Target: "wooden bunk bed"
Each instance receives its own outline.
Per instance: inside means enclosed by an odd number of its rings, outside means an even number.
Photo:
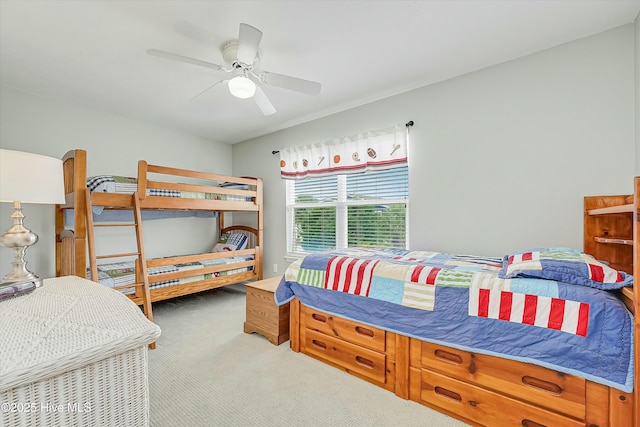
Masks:
[[[304,263],[293,269],[288,269],[276,293],[276,299],[279,304],[291,301],[290,332],[292,350],[303,353],[390,391],[404,399],[410,399],[472,425],[537,427],[548,426],[630,427],[640,425],[640,393],[632,391],[640,381],[640,319],[636,316],[631,320],[629,313],[637,313],[640,306],[640,287],[628,287],[613,291],[594,290],[576,286],[576,292],[604,292],[622,312],[628,326],[625,330],[630,345],[626,388],[631,377],[631,391],[605,384],[600,381],[568,373],[535,363],[503,357],[482,351],[464,350],[458,346],[423,340],[394,328],[396,313],[389,309],[382,318],[394,318],[382,327],[377,327],[376,307],[355,312],[354,306],[365,307],[370,304],[361,299],[356,303],[351,295],[341,296],[343,303],[325,296],[328,292],[299,284],[312,276],[300,276]],[[627,273],[640,277],[640,177],[636,177],[634,194],[622,196],[585,197],[585,251]],[[623,336],[622,327],[617,324],[612,333]],[[351,311],[343,312],[344,305],[351,305]],[[293,297],[286,293],[292,285]],[[627,312],[617,297],[628,307]]]
[[[237,283],[262,279],[263,197],[261,178],[235,177],[147,164],[143,159],[138,162],[137,178],[132,185],[134,190],[130,194],[90,191],[87,187],[87,152],[77,149],[64,154],[63,162],[66,203],[56,207],[56,276],[74,275],[98,281],[98,259],[129,257],[135,260],[135,283],[120,287],[133,289],[126,294],[136,303],[143,306],[146,315],[152,320],[151,303],[158,301]],[[245,249],[197,254],[151,259],[145,257],[141,223],[145,212],[166,213],[169,218],[172,212],[187,213],[216,213],[219,235],[235,233],[245,235],[248,243]],[[107,255],[96,254],[93,229],[99,226],[134,226],[138,252]],[[237,225],[224,226],[225,212],[255,212],[257,227]],[[92,212],[96,208],[107,212],[120,211],[133,211],[133,220],[123,223],[119,221],[95,222]],[[186,266],[177,270],[167,266]],[[154,268],[159,274],[149,274]],[[198,268],[191,269],[196,263]]]

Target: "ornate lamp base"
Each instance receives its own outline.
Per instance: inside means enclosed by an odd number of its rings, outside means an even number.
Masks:
[[[27,248],[38,241],[38,236],[22,225],[24,217],[19,200],[14,202],[14,210],[11,216],[13,219],[13,225],[0,238],[0,244],[13,250],[14,257],[12,263],[13,268],[12,272],[4,276],[0,285],[0,300],[5,293],[16,296],[16,293],[20,294],[29,292],[42,285],[42,280],[26,268],[26,263],[24,256]]]

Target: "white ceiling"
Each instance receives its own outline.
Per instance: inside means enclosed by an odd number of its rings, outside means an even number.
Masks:
[[[219,142],[234,143],[509,60],[632,22],[640,10],[640,0],[628,1],[604,0],[401,1],[255,0],[251,1],[85,0],[0,0],[0,85],[183,130]],[[192,100],[194,96],[226,75],[211,70],[147,55],[145,50],[154,48],[224,65],[220,48],[224,41],[237,38],[241,21],[262,30],[260,69],[322,82],[321,94],[314,97],[271,86],[263,87],[278,113],[264,117],[253,101],[232,97],[223,83]]]

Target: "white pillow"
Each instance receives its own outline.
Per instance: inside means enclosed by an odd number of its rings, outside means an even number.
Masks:
[[[245,234],[237,233],[224,233],[220,238],[217,243],[213,246],[212,252],[217,252],[230,251],[241,250],[246,248],[248,243],[248,239]]]
[[[237,250],[237,249],[236,245],[224,243],[216,243],[213,248],[211,252],[218,252],[233,251]]]

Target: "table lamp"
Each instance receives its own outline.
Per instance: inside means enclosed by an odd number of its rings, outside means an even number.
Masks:
[[[42,285],[42,280],[26,268],[25,253],[27,248],[37,242],[38,236],[23,225],[24,216],[22,212],[21,203],[64,204],[65,200],[62,163],[60,159],[19,151],[0,149],[0,202],[13,202],[13,224],[0,238],[0,244],[13,250],[12,272],[4,276],[0,282],[0,299],[26,293]]]

